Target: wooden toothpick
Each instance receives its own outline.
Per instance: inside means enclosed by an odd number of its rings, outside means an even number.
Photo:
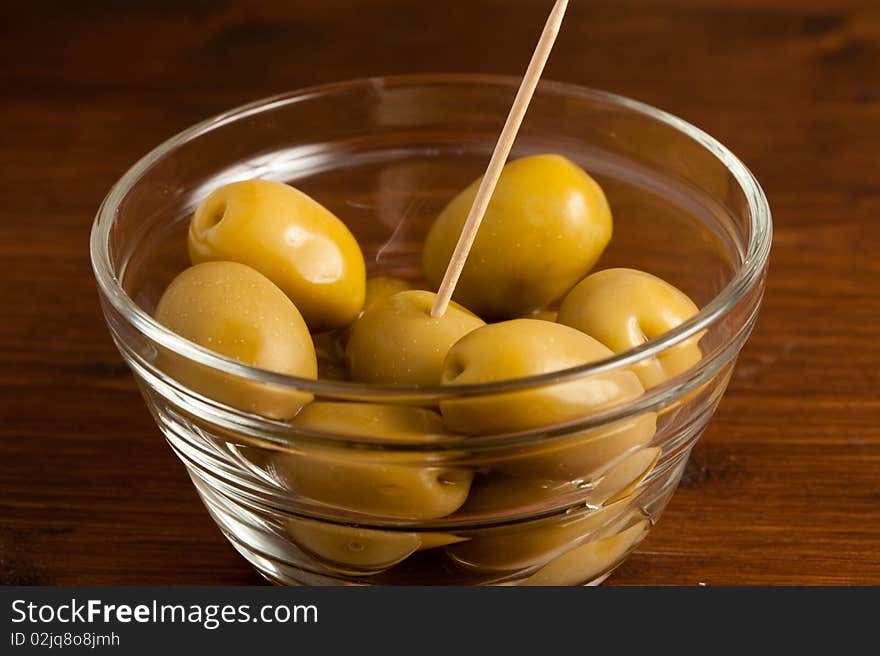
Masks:
[[[525,74],[469,213],[449,263],[431,310],[431,317],[441,317],[445,313],[477,233],[527,110],[559,31],[569,0],[557,0],[550,14]]]

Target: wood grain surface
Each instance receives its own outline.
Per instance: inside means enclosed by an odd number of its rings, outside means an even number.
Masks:
[[[292,0],[269,2],[83,0],[11,3],[0,26],[0,262],[0,584],[250,584],[262,581],[223,539],[197,498],[182,467],[161,438],[105,329],[88,260],[87,238],[93,215],[111,184],[148,149],[197,120],[250,100],[306,85],[368,75],[423,72],[522,73],[551,2],[547,0],[467,0],[433,3],[410,0]],[[545,77],[619,92],[676,113],[721,139],[749,165],[767,192],[775,219],[775,240],[764,310],[716,416],[697,448],[682,484],[659,525],[608,584],[880,584],[880,255],[880,4],[873,0],[811,2],[804,0],[574,0]]]

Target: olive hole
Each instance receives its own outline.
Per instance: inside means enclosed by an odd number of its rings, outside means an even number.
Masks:
[[[437,475],[436,480],[440,485],[448,486],[452,486],[457,484],[456,477],[456,472],[454,470],[441,472]]]
[[[646,333],[643,328],[641,322],[637,318],[633,318],[632,321],[631,327],[633,331],[640,339],[642,344],[650,341],[650,337]]]
[[[447,365],[442,377],[444,382],[452,382],[464,372],[465,368],[462,362],[457,359],[452,359]]]
[[[229,204],[224,200],[220,204],[212,208],[206,208],[207,210],[201,215],[200,227],[202,232],[207,232],[219,224],[225,216]]]
[[[208,222],[206,226],[207,229],[210,229],[214,227],[222,221],[224,217],[228,207],[227,203],[223,202],[216,210],[210,213]]]

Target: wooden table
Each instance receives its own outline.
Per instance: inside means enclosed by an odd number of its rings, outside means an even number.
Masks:
[[[436,3],[397,0],[238,2],[93,2],[12,3],[0,28],[0,92],[3,96],[0,144],[0,254],[0,584],[254,584],[261,580],[218,534],[180,465],[157,432],[102,322],[87,254],[88,229],[101,199],[126,168],[154,145],[203,117],[250,100],[306,85],[373,74],[452,71],[522,73],[550,0],[473,0]],[[880,255],[880,5],[874,0],[817,3],[800,0],[679,0],[675,2],[574,0],[546,77],[613,90],[671,111],[714,134],[747,162],[765,188],[774,212],[776,234],[764,310],[720,408],[659,526],[608,582],[615,584],[880,584]]]

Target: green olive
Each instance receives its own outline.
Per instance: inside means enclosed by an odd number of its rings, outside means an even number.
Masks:
[[[346,359],[349,375],[353,380],[370,383],[410,385],[435,385],[440,383],[444,359],[451,346],[463,336],[485,324],[481,319],[459,305],[451,303],[443,317],[433,318],[430,313],[435,296],[432,292],[414,290],[400,292],[376,301],[354,325],[346,349]]]
[[[339,402],[316,402],[309,405],[291,423],[301,428],[338,437],[350,437],[407,445],[427,443],[452,438],[441,418],[435,411],[414,406],[371,403]]]
[[[612,219],[610,209],[602,189],[588,174],[570,160],[558,155],[536,155],[515,160],[505,166],[452,298],[488,320],[507,319],[526,315],[546,307],[560,298],[588,273],[604,250],[612,236]],[[426,239],[423,252],[423,267],[427,280],[436,289],[440,284],[480,184],[478,179],[452,200],[437,218]]]
[[[341,329],[330,334],[337,340],[338,348],[342,354],[343,368],[344,366],[344,352],[356,322],[362,316],[364,311],[378,302],[382,301],[399,292],[413,290],[413,285],[409,282],[400,278],[384,276],[375,276],[367,279],[365,297],[363,310],[355,321]]]
[[[647,534],[650,528],[650,523],[646,518],[629,527],[610,536],[592,540],[554,559],[519,584],[525,586],[562,586],[583,585],[605,575],[624,560],[626,555],[636,547]]]
[[[447,551],[452,559],[462,566],[485,571],[516,571],[544,564],[569,550],[576,544],[602,529],[617,518],[627,507],[627,501],[621,501],[599,509],[585,509],[537,521],[486,529],[473,533],[468,541],[450,546]]]
[[[549,439],[539,443],[513,448],[495,456],[490,462],[491,466],[499,471],[518,476],[541,476],[556,480],[589,480],[601,474],[620,460],[649,443],[654,437],[656,430],[656,414],[644,413],[601,428],[580,432],[570,437]]]
[[[596,507],[609,504],[629,496],[640,482],[651,473],[660,455],[659,448],[643,448],[634,452],[593,477],[587,477],[577,480],[563,480],[526,476],[517,476],[495,472],[474,479],[467,501],[460,509],[461,514],[480,513],[509,513],[524,512],[534,508],[548,508],[560,502],[571,503],[577,502]]]
[[[474,475],[470,470],[449,464],[449,458],[441,453],[426,451],[411,452],[306,445],[268,455],[263,468],[278,481],[304,497],[339,508],[368,515],[396,518],[422,519],[443,517],[456,511],[465,501]],[[305,407],[291,422],[294,427],[339,438],[359,438],[385,441],[391,444],[423,444],[451,437],[436,412],[418,407],[356,403],[315,402]]]
[[[439,403],[446,425],[455,432],[478,435],[499,434],[550,427],[565,422],[584,418],[639,397],[644,391],[637,377],[629,370],[615,370],[515,392],[450,399]],[[482,327],[467,335],[453,346],[444,362],[443,384],[452,384],[500,381],[562,370],[609,357],[611,352],[595,340],[569,327],[537,319],[518,319]],[[656,415],[645,413],[613,424],[563,437],[555,437],[497,451],[486,463],[494,469],[515,475],[564,480],[584,479],[609,466],[629,452],[648,443],[656,431]]]
[[[658,277],[633,269],[618,268],[600,271],[587,277],[572,289],[561,305],[558,318],[559,323],[571,326],[593,337],[617,353],[632,349],[673,329],[697,313],[699,309],[687,295]],[[632,367],[647,390],[685,371],[700,361],[702,354],[698,343],[702,335],[698,335],[663,351],[659,356],[644,359]]]
[[[344,349],[340,341],[339,331],[316,333],[312,337],[316,352],[318,367],[318,378],[328,380],[346,380],[346,373],[344,359]]]
[[[570,327],[538,319],[516,319],[478,328],[461,338],[449,351],[443,366],[442,381],[444,385],[479,383],[509,380],[564,370],[611,356],[611,351],[592,338]],[[568,381],[514,392],[453,399],[440,402],[441,411],[447,424],[454,432],[478,435],[496,434],[540,428],[585,417],[621,402],[635,399],[644,392],[637,378],[631,371],[611,371]]]
[[[233,262],[209,262],[194,266],[182,272],[168,285],[157,306],[154,316],[158,322],[184,338],[218,353],[246,364],[279,373],[306,378],[315,378],[317,374],[316,354],[308,330],[298,310],[286,295],[262,274],[245,265]],[[313,398],[311,394],[281,389],[243,380],[212,370],[163,349],[160,361],[170,375],[195,391],[207,397],[245,411],[276,419],[290,418]]]
[[[198,206],[190,225],[188,240],[190,258],[194,264],[216,260],[236,261],[253,267],[270,279],[294,302],[312,331],[318,332],[346,325],[357,317],[363,305],[365,292],[365,264],[359,245],[344,223],[316,201],[291,186],[276,182],[256,179],[224,185],[213,192]]]
[[[607,470],[596,483],[590,493],[588,502],[592,505],[607,505],[630,496],[641,482],[647,478],[654,469],[661,455],[661,450],[657,447],[651,447],[637,450]]]
[[[426,533],[372,529],[330,523],[298,518],[286,520],[287,533],[301,549],[341,573],[364,575],[380,572],[402,561],[417,551],[452,544],[466,539],[452,534],[432,532]]]
[[[558,315],[557,311],[551,310],[541,310],[536,312],[535,312],[528,316],[521,318],[529,318],[542,320],[552,322],[556,322]]]
[[[536,507],[543,507],[561,498],[575,502],[587,494],[582,494],[577,483],[537,477],[517,477],[494,471],[487,473],[474,478],[467,501],[459,510],[462,515],[489,513],[494,514],[524,512]]]
[[[406,280],[400,278],[385,276],[375,276],[367,279],[364,306],[364,312],[376,303],[385,299],[399,292],[413,290],[414,288],[413,284]]]

